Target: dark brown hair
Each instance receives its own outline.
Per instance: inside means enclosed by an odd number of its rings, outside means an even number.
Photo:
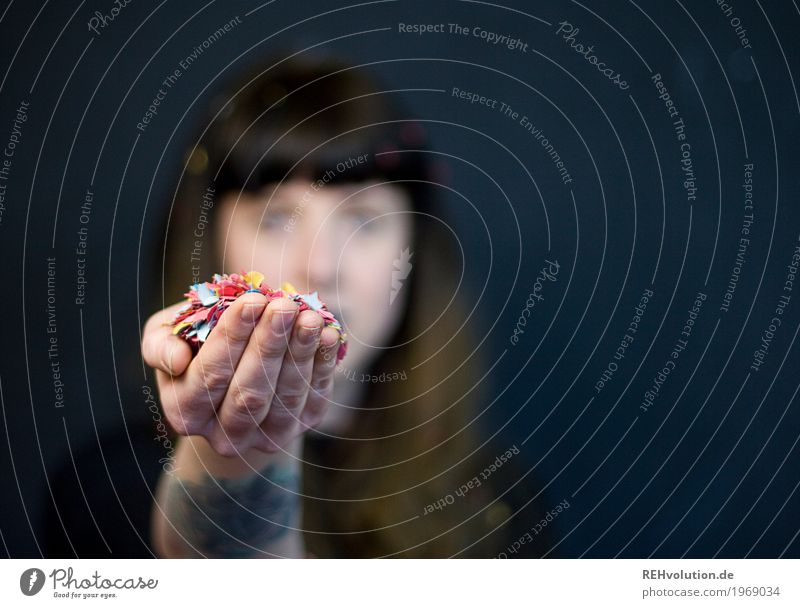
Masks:
[[[368,161],[340,175],[348,181],[375,179],[395,183],[410,194],[414,212],[413,270],[406,283],[408,307],[394,337],[373,364],[368,378],[406,376],[392,381],[365,381],[353,427],[340,438],[305,438],[303,480],[303,527],[308,550],[319,557],[369,557],[373,556],[444,557],[456,554],[483,536],[487,537],[460,555],[489,557],[497,554],[516,538],[505,529],[491,533],[511,512],[506,501],[482,509],[496,498],[487,482],[450,501],[455,491],[474,477],[497,455],[491,448],[475,452],[484,437],[475,424],[480,404],[488,403],[480,377],[476,338],[470,331],[474,324],[464,326],[466,293],[457,292],[460,261],[441,222],[421,218],[440,215],[435,167],[426,148],[425,129],[366,70],[334,59],[292,60],[263,62],[224,86],[212,104],[210,121],[189,154],[170,217],[165,256],[169,298],[179,299],[189,282],[188,253],[203,191],[212,186],[216,198],[229,191],[259,191],[266,185],[298,176],[318,180],[343,159],[365,155]],[[204,244],[201,277],[217,272],[219,260],[213,242]],[[342,377],[338,381],[360,381]]]

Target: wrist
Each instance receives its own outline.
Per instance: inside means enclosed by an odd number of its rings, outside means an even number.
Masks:
[[[177,449],[178,453],[176,465],[178,470],[186,468],[188,475],[180,475],[184,477],[193,477],[199,473],[206,473],[214,477],[236,478],[256,474],[270,463],[279,464],[283,468],[289,468],[300,469],[303,435],[299,436],[281,450],[269,453],[253,449],[246,450],[237,455],[230,457],[221,455],[215,451],[207,440],[200,435],[181,437]]]

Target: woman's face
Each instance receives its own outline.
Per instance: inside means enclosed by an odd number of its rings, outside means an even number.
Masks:
[[[396,185],[368,182],[338,185],[314,183],[296,178],[278,187],[271,185],[258,194],[230,193],[220,198],[215,237],[223,254],[224,273],[258,270],[263,273],[269,286],[277,290],[285,280],[302,293],[319,292],[319,296],[342,324],[348,336],[348,354],[336,370],[334,385],[334,401],[318,430],[325,432],[337,431],[349,418],[352,396],[363,387],[362,374],[385,346],[405,311],[406,299],[403,284],[413,262],[407,262],[412,246],[412,225],[411,204],[407,194]]]

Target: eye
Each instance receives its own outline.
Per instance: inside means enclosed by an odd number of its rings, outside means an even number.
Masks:
[[[287,209],[267,209],[261,219],[259,227],[265,230],[282,230],[285,226],[289,225],[292,219],[292,213]]]
[[[344,215],[347,221],[355,228],[359,228],[363,231],[374,231],[380,228],[381,221],[379,215],[372,211],[361,209],[352,209],[346,211]]]

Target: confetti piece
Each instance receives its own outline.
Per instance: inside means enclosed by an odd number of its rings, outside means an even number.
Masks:
[[[200,301],[203,306],[210,306],[216,303],[219,299],[216,293],[210,289],[204,284],[199,284],[194,286],[198,294]]]
[[[244,276],[244,280],[252,285],[253,289],[259,289],[264,278],[264,275],[260,273],[255,271],[251,271]]]
[[[311,294],[302,295],[300,296],[307,305],[315,311],[319,311],[324,305],[318,298],[318,292],[315,291]]]
[[[282,297],[288,297],[299,304],[299,311],[310,309],[316,311],[323,317],[324,325],[337,329],[340,335],[337,353],[337,363],[343,359],[347,350],[347,334],[344,333],[341,325],[320,299],[317,291],[310,294],[300,294],[291,283],[284,282],[279,290],[273,290],[264,282],[264,274],[254,271],[248,273],[214,274],[211,282],[198,283],[191,286],[189,291],[184,294],[188,301],[180,308],[168,325],[172,326],[172,333],[186,340],[192,348],[195,354],[203,344],[225,310],[237,299],[247,292],[258,292],[264,294],[269,301]]]

